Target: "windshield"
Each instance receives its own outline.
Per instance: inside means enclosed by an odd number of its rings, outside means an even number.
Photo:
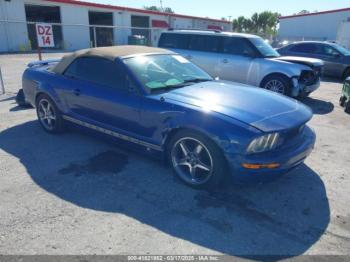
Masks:
[[[253,37],[255,38],[250,38],[250,40],[259,51],[260,52],[262,56],[267,57],[279,57],[280,55],[277,51],[272,48],[269,44],[265,42],[262,38],[258,37]]]
[[[138,56],[124,59],[124,63],[129,67],[143,85],[150,91],[165,89],[177,88],[203,81],[209,81],[213,80],[208,74],[196,66],[180,55],[170,55],[152,55]]]
[[[338,44],[333,44],[332,46],[339,52],[342,54],[346,56],[350,56],[350,51],[342,46]]]

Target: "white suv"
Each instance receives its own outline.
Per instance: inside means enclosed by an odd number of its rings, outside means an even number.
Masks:
[[[162,48],[166,48],[182,55],[196,64],[201,67],[214,77],[219,77],[220,79],[239,82],[264,88],[287,95],[294,97],[301,96],[306,96],[319,87],[320,83],[320,78],[323,66],[323,61],[318,59],[295,57],[283,57],[261,38],[254,35],[215,31],[181,30],[170,30],[162,33],[159,41],[158,46]]]

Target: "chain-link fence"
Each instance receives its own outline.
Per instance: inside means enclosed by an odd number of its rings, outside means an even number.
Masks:
[[[61,51],[71,51],[85,48],[118,45],[139,45],[156,46],[158,42],[161,32],[169,29],[164,27],[160,28],[156,27],[139,27],[117,26],[97,25],[75,24],[49,23],[53,26],[53,31],[55,46],[51,48],[43,48],[44,50]],[[3,20],[0,20],[0,34],[4,40],[0,41],[0,52],[22,52],[35,51],[38,47],[35,26],[36,22],[30,22]]]

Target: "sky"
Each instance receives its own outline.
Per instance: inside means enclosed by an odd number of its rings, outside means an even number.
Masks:
[[[269,11],[278,12],[283,15],[291,15],[302,10],[316,11],[321,11],[344,8],[350,7],[350,0],[245,0],[175,0],[163,0],[163,7],[171,7],[176,13],[195,16],[200,16],[213,18],[230,17],[235,18],[242,15],[250,17],[255,12]],[[137,8],[142,8],[143,6],[160,5],[160,0],[81,0],[83,1],[123,6]]]

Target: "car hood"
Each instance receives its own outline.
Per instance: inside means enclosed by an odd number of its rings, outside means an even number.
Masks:
[[[312,67],[319,67],[324,65],[324,63],[323,61],[319,59],[303,57],[289,56],[282,56],[280,57],[272,58],[272,60],[276,60],[288,62],[300,64],[306,65]]]
[[[303,124],[309,120],[312,116],[311,110],[299,102],[279,94],[259,88],[226,81],[210,81],[192,85],[177,89],[158,95],[163,97],[167,101],[174,101],[198,107],[205,112],[213,111],[235,119],[250,125],[265,132],[277,131],[295,127]]]

